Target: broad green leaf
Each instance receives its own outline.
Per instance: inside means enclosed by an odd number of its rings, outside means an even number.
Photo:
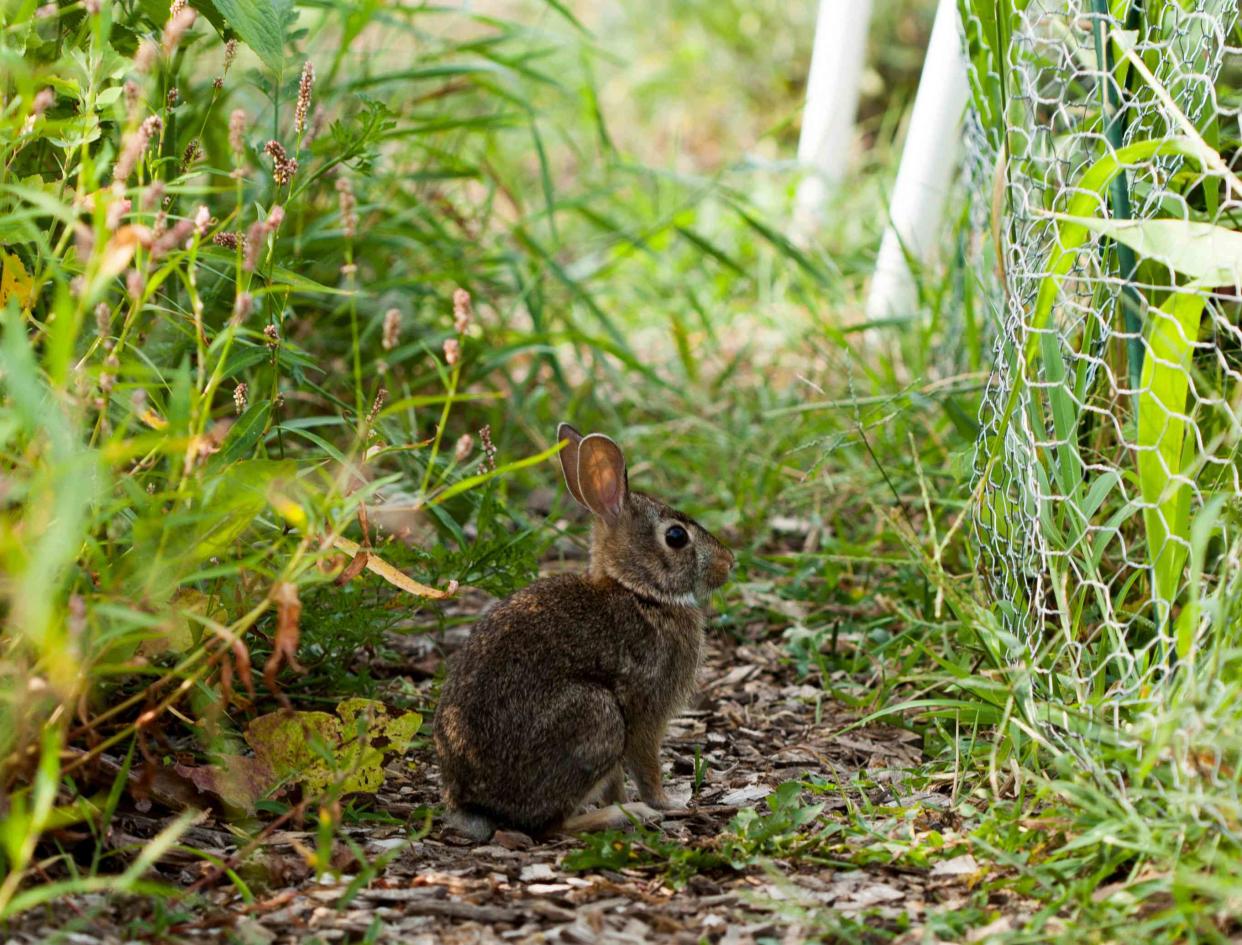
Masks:
[[[1237,285],[1242,279],[1242,233],[1209,223],[1174,219],[1123,221],[1073,217],[1057,217],[1062,221],[1111,238],[1128,246],[1144,258],[1158,262],[1206,286]]]
[[[1137,462],[1153,587],[1162,620],[1167,619],[1177,594],[1188,545],[1189,514],[1191,493],[1185,474],[1185,416],[1192,358],[1205,302],[1200,295],[1179,292],[1166,303],[1167,310],[1152,309],[1148,337],[1149,355],[1145,358],[1138,407]]]
[[[200,491],[187,506],[171,510],[164,515],[141,518],[135,525],[133,553],[137,569],[136,573],[145,594],[166,598],[180,584],[184,574],[212,556],[223,555],[255,525],[256,520],[272,502],[272,492],[279,483],[293,480],[296,476],[296,464],[290,460],[247,459],[218,469],[211,466],[202,479]]]
[[[1001,419],[987,449],[993,463],[1001,454],[1001,445],[1018,408],[1023,390],[1027,388],[1031,374],[1040,361],[1040,340],[1050,326],[1062,284],[1072,269],[1091,232],[1082,222],[1102,204],[1102,197],[1112,181],[1126,167],[1153,157],[1177,155],[1198,161],[1199,153],[1189,139],[1175,138],[1139,141],[1104,156],[1087,169],[1074,187],[1064,218],[1059,223],[1055,250],[1048,260],[1047,271],[1038,288],[1025,350],[1026,369],[1025,383],[1014,384],[1001,414]],[[1032,396],[1039,399],[1041,389],[1036,389]]]
[[[1128,166],[1153,157],[1179,155],[1197,160],[1198,152],[1187,138],[1170,138],[1162,140],[1138,142],[1103,157],[1087,170],[1073,189],[1074,196],[1067,208],[1067,213],[1060,218],[1056,243],[1058,250],[1050,259],[1047,275],[1041,280],[1032,319],[1032,336],[1028,344],[1028,356],[1034,358],[1038,332],[1049,324],[1062,282],[1071,270],[1091,231],[1085,223],[1094,219],[1089,215],[1101,205],[1101,198],[1114,178]]]
[[[266,430],[271,406],[270,402],[262,401],[250,406],[231,426],[217,456],[222,464],[226,464],[250,458],[255,446]]]
[[[287,289],[295,293],[312,294],[337,295],[349,296],[355,293],[352,291],[329,286],[315,281],[305,276],[279,266],[274,266],[271,273],[271,282],[273,287],[279,287]],[[260,290],[257,294],[261,295],[273,290]]]
[[[293,18],[293,0],[214,0],[215,6],[245,43],[252,48],[268,68],[279,75],[283,69],[286,31]]]

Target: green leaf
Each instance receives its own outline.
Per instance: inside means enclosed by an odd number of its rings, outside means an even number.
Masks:
[[[1144,501],[1143,514],[1155,595],[1162,620],[1167,619],[1177,594],[1189,544],[1189,515],[1191,492],[1186,470],[1194,458],[1184,456],[1187,398],[1193,350],[1199,334],[1204,297],[1190,293],[1178,293],[1166,303],[1167,310],[1151,309],[1148,339],[1149,356],[1145,358],[1138,407],[1138,441],[1137,462],[1141,495]]]
[[[1129,247],[1142,257],[1160,263],[1207,286],[1234,285],[1242,272],[1242,233],[1209,223],[1175,219],[1129,221],[1060,216],[1058,220],[1080,226],[1092,232],[1109,237]]]
[[[250,458],[258,441],[266,430],[271,406],[270,402],[263,401],[253,405],[243,413],[231,427],[217,455],[219,463],[226,465],[238,461]]]
[[[276,265],[272,270],[271,277],[272,289],[259,290],[256,294],[261,295],[274,290],[275,287],[285,288],[295,293],[350,296],[354,291],[328,286],[297,273]]]
[[[283,70],[286,31],[293,19],[293,0],[214,0],[216,7],[244,42],[253,49],[268,68],[279,75]]]

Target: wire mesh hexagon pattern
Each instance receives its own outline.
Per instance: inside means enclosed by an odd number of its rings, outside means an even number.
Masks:
[[[1027,0],[959,0],[973,100],[966,133],[975,227],[990,235],[998,265],[983,277],[994,315],[994,366],[983,404],[976,461],[976,533],[996,620],[1013,660],[1030,668],[1030,714],[1045,732],[1097,736],[1138,715],[1194,658],[1203,634],[1238,632],[1242,552],[1242,231],[1241,157],[1242,51],[1237,0]]]

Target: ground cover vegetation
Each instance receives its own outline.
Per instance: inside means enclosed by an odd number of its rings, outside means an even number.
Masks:
[[[1191,581],[1160,579],[1162,600],[1210,614],[1218,630],[1195,638],[1193,666],[1113,730],[1091,729],[1088,750],[1054,735],[1065,696],[1008,628],[978,547],[980,413],[995,357],[994,257],[963,186],[937,267],[919,274],[919,310],[868,324],[861,304],[934,5],[918,0],[877,1],[853,175],[811,242],[785,237],[796,174],[791,164],[815,11],[773,2],[493,3],[457,7],[380,1],[96,0],[0,2],[0,615],[0,928],[16,940],[491,941],[500,939],[746,941],[1233,941],[1239,932],[1237,580],[1213,579],[1234,552],[1227,528],[1177,518]],[[564,418],[622,441],[634,483],[675,500],[738,550],[737,579],[717,596],[702,697],[674,727],[665,761],[692,804],[657,827],[544,842],[506,835],[480,851],[441,831],[429,731],[444,661],[482,608],[548,570],[582,566],[586,535],[556,477],[554,425]],[[1207,140],[1218,157],[1236,154],[1238,129],[1218,127]],[[1092,614],[1085,604],[1069,632],[1090,639]],[[1002,14],[971,48],[984,62]],[[1134,471],[1153,508],[1172,500]],[[1160,525],[1133,515],[1138,545]]]

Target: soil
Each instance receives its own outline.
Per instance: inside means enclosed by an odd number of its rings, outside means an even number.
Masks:
[[[902,864],[902,841],[934,830],[951,843],[959,826],[951,810],[948,782],[931,791],[907,791],[907,774],[923,760],[917,734],[877,723],[851,727],[857,715],[799,677],[780,644],[767,640],[740,645],[718,637],[710,639],[698,697],[671,725],[664,753],[669,792],[688,801],[658,825],[663,837],[691,849],[713,850],[737,813],[751,806],[766,814],[768,797],[786,781],[820,784],[820,791],[801,789],[802,801],[824,807],[802,834],[816,839],[756,862],[670,876],[664,864],[569,870],[564,858],[585,845],[580,837],[539,840],[506,831],[479,845],[434,821],[411,842],[410,833],[438,800],[437,766],[429,738],[387,765],[385,786],[367,808],[369,820],[347,817],[332,855],[340,879],[315,879],[308,864],[317,836],[306,829],[271,830],[239,870],[253,901],[203,860],[202,851],[224,861],[238,852],[238,840],[224,820],[204,813],[182,842],[198,852],[170,852],[157,866],[166,881],[183,889],[213,879],[197,898],[158,905],[165,918],[151,914],[154,899],[79,896],[27,914],[6,935],[7,942],[68,941],[81,945],[149,938],[153,929],[158,940],[269,943],[387,941],[408,943],[660,942],[741,945],[764,940],[795,942],[852,928],[851,940],[922,941],[925,920],[965,905],[981,870],[968,853],[919,869]],[[434,642],[428,636],[394,636],[400,658],[389,665],[392,684],[431,693],[438,662],[464,638],[464,632]],[[129,810],[117,818],[111,845],[118,848],[151,837],[168,822],[168,812]],[[1022,904],[995,902],[999,914],[1017,914]],[[388,858],[372,875],[359,866]],[[700,790],[692,797],[698,748]],[[887,831],[894,855],[882,856]]]

